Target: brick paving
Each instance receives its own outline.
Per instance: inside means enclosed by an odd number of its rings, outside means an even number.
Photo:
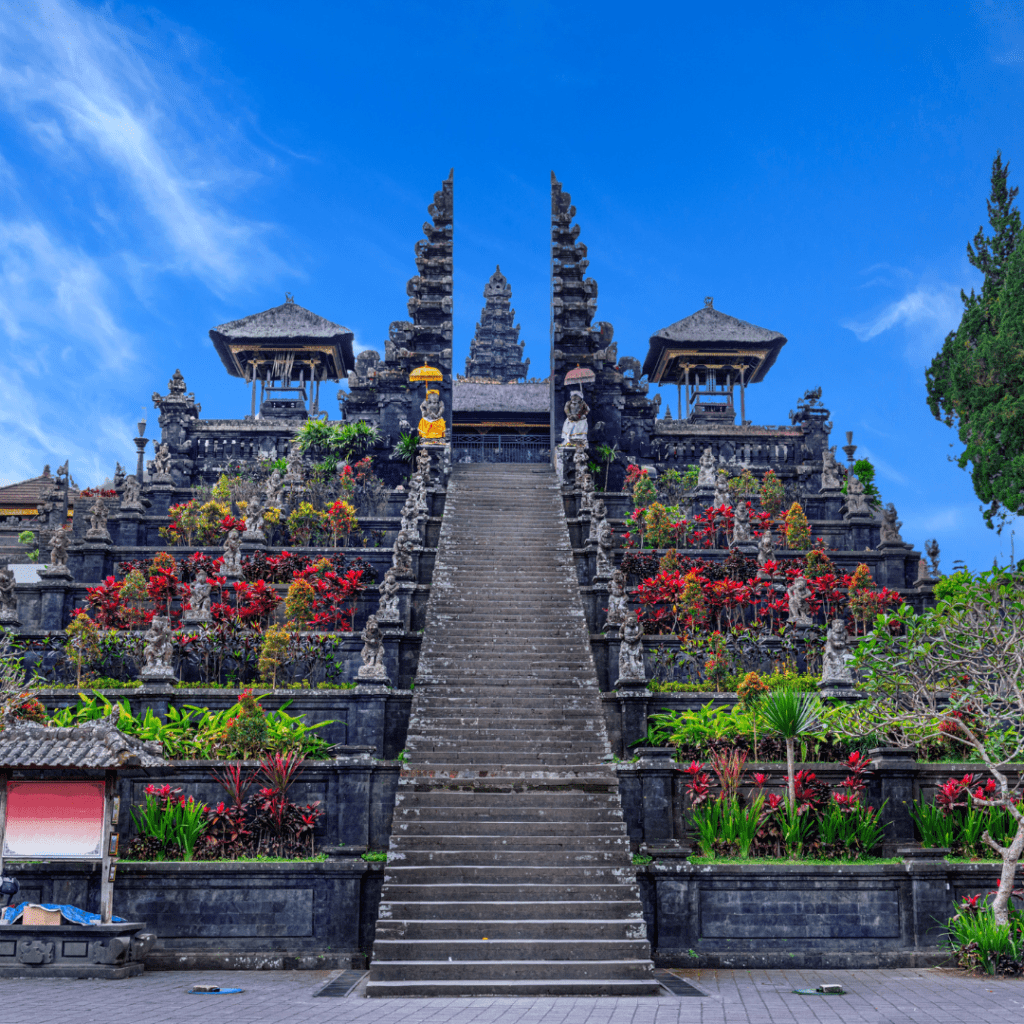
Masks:
[[[675,972],[708,994],[702,998],[623,997],[366,999],[355,995],[345,998],[316,998],[315,993],[341,972],[151,972],[129,981],[5,980],[0,984],[0,1024],[162,1024],[383,1024],[671,1024],[693,1022],[716,1024],[947,1024],[1020,1024],[1024,1019],[1024,981],[967,977],[953,971],[919,969],[863,971],[824,971],[808,970],[738,971],[706,969]],[[240,995],[210,996],[186,995],[186,989],[199,982],[244,988]],[[843,983],[845,996],[802,996],[791,993],[793,988],[812,988],[825,981]]]

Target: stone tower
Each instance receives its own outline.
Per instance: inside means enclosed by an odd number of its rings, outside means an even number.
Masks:
[[[511,288],[499,265],[484,289],[485,304],[472,341],[470,354],[466,362],[466,376],[470,378],[486,378],[489,382],[512,383],[528,376],[529,360],[522,360],[524,344],[518,340],[520,328],[518,324],[514,325],[515,310],[510,308]]]

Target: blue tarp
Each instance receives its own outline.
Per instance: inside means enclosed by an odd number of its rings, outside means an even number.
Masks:
[[[61,904],[38,904],[46,910],[59,910],[65,920],[73,924],[86,925],[100,924],[100,915],[85,911],[71,905]],[[7,925],[15,923],[20,917],[29,903],[24,902],[16,906],[7,907],[0,911],[0,923]],[[111,920],[115,923],[122,923],[124,919],[113,915]]]

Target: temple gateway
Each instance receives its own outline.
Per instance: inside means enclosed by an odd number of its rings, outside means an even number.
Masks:
[[[930,565],[901,535],[896,511],[858,476],[851,432],[839,457],[829,411],[813,381],[781,425],[748,420],[747,395],[784,355],[786,337],[695,298],[668,327],[652,325],[644,360],[619,353],[611,323],[597,320],[598,292],[570,196],[551,175],[551,331],[547,357],[529,359],[500,265],[488,279],[464,374],[453,372],[454,175],[433,196],[406,290],[407,318],[390,323],[380,347],[355,353],[344,310],[312,312],[292,299],[209,330],[223,368],[250,388],[236,419],[207,419],[179,370],[153,398],[160,436],[147,438],[145,418],[107,483],[77,490],[68,465],[7,491],[0,530],[0,621],[6,670],[34,681],[33,699],[0,704],[0,731],[0,865],[35,903],[88,913],[102,890],[103,913],[131,922],[134,938],[102,945],[70,939],[60,948],[116,978],[150,968],[273,967],[360,968],[368,996],[663,995],[662,966],[925,966],[948,956],[932,924],[959,894],[995,885],[987,868],[930,860],[913,873],[891,864],[777,866],[783,834],[751,839],[763,860],[755,871],[690,864],[697,828],[682,765],[721,752],[665,740],[653,725],[712,707],[742,709],[738,687],[781,677],[826,701],[859,701],[851,655],[873,609],[928,605],[938,573],[938,545],[929,544]],[[34,849],[26,785],[40,783],[39,747],[52,730],[67,744],[54,781],[93,785],[92,866],[2,852]],[[860,854],[893,858],[914,839],[910,794],[933,793],[942,780],[908,749],[871,750],[870,813],[886,814]],[[3,940],[24,924],[0,922],[0,977],[53,967],[57,922],[46,919],[26,941]],[[787,795],[785,749],[757,732],[729,755],[758,763],[758,791],[775,809]],[[99,740],[128,757],[146,735],[145,779],[95,754]],[[199,823],[170,837],[151,823],[186,801]],[[864,768],[861,756],[813,768],[829,786]]]

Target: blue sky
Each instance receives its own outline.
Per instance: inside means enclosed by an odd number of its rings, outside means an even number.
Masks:
[[[805,388],[822,385],[838,443],[847,429],[876,466],[883,496],[897,504],[908,541],[938,537],[945,569],[957,558],[978,569],[1010,555],[1011,534],[985,530],[967,475],[947,460],[955,437],[926,410],[923,370],[960,314],[959,289],[980,284],[964,248],[984,219],[991,161],[1000,148],[1019,184],[1024,165],[1020,104],[1024,75],[1024,20],[1019,3],[674,4],[425,2],[71,4],[7,1],[0,24],[0,343],[6,356],[0,382],[0,482],[22,479],[69,457],[79,484],[94,483],[133,457],[134,424],[144,407],[155,430],[151,396],[179,366],[208,417],[235,417],[248,412],[244,385],[226,377],[207,337],[209,327],[278,304],[289,289],[304,306],[355,331],[358,344],[383,351],[389,321],[406,318],[405,288],[426,206],[450,167],[455,167],[455,361],[462,370],[488,276],[498,262],[509,279],[532,370],[546,374],[549,322],[549,172],[554,169],[572,194],[599,288],[598,318],[613,323],[620,354],[645,355],[648,336],[715,297],[716,308],[787,335],[788,343],[766,381],[748,392],[748,417],[759,423],[783,424]]]

